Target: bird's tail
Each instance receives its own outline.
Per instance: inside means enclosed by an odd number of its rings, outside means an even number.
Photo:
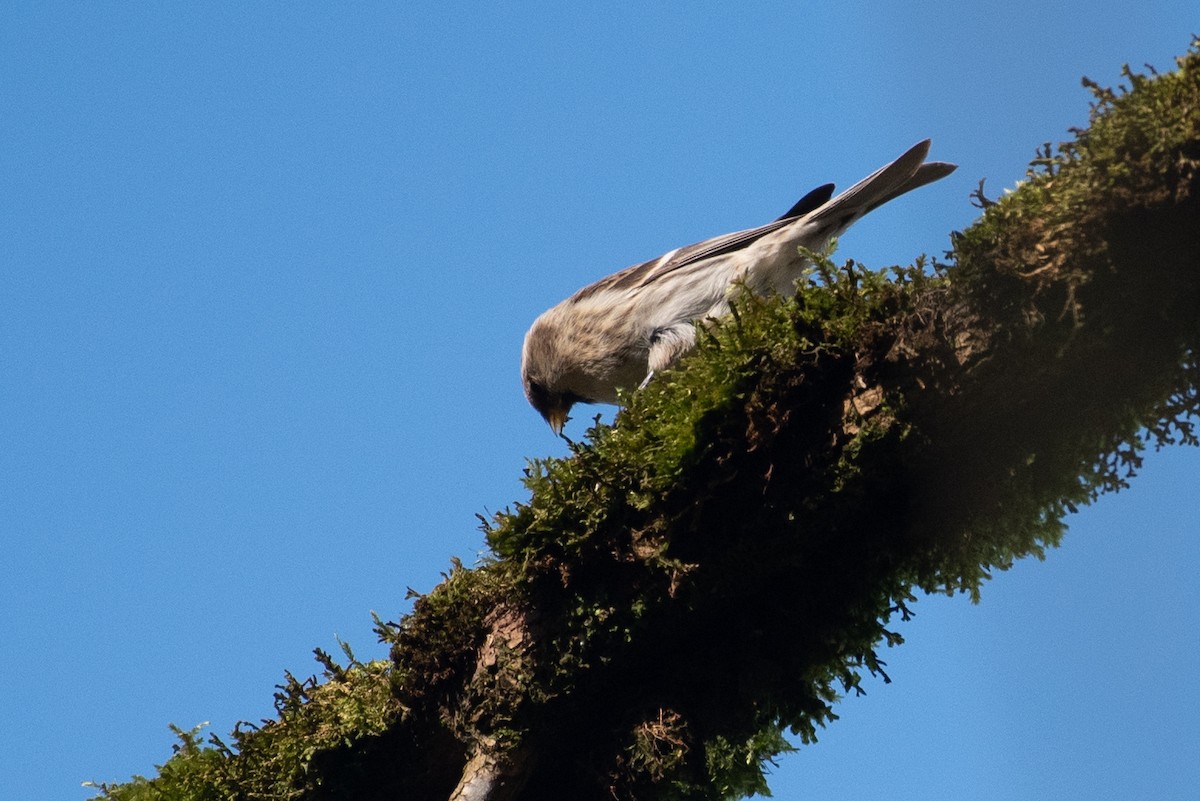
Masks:
[[[840,194],[809,213],[805,222],[824,226],[829,225],[832,230],[831,236],[836,236],[863,216],[883,204],[912,190],[945,177],[955,170],[958,165],[942,162],[925,162],[932,141],[925,140],[915,145],[895,160],[860,181]]]

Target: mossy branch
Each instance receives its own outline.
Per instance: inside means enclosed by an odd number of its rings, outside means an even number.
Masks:
[[[902,642],[893,622],[905,620],[916,591],[977,594],[992,572],[1059,543],[1065,513],[1126,484],[1147,444],[1198,443],[1194,423],[1200,407],[1200,54],[1194,46],[1174,73],[1145,76],[1126,71],[1129,86],[1116,91],[1094,86],[1091,125],[1054,150],[1042,150],[1020,188],[993,201],[978,193],[983,217],[955,239],[946,261],[876,272],[818,257],[812,276],[790,300],[741,297],[731,318],[704,326],[699,347],[684,363],[630,398],[613,427],[595,425],[567,459],[534,461],[527,472],[531,499],[484,522],[493,557],[474,570],[458,566],[398,624],[378,624],[392,661],[340,666],[324,654],[325,682],[288,680],[278,698],[279,718],[203,748],[192,731],[158,778],[100,788],[107,798],[604,799],[719,799],[766,791],[762,763],[788,748],[785,730],[808,742],[832,719],[839,695],[858,691],[864,674],[886,675],[878,648]]]

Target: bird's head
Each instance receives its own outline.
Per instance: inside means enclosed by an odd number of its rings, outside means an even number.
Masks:
[[[569,412],[573,405],[582,399],[570,392],[557,392],[548,388],[536,380],[525,378],[525,391],[530,403],[543,417],[556,435],[561,435],[566,422],[569,418]]]
[[[577,403],[595,402],[574,387],[580,377],[576,364],[567,357],[570,349],[563,346],[557,326],[543,319],[538,319],[526,335],[522,356],[522,381],[526,397],[530,403],[543,417],[556,435],[561,435],[571,409]]]

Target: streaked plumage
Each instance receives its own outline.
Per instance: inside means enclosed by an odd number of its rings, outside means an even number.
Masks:
[[[522,359],[522,376],[527,399],[559,434],[574,403],[617,403],[617,390],[639,387],[695,345],[695,322],[729,313],[729,287],[738,280],[757,293],[792,293],[807,264],[797,249],[819,250],[869,211],[907,192],[948,175],[956,165],[925,161],[931,143],[927,139],[831,200],[834,184],[825,184],[806,195],[780,218],[757,228],[727,234],[674,250],[656,259],[629,267],[582,289],[538,317],[525,337]]]

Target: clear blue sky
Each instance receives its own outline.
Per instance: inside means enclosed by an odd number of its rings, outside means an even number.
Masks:
[[[1169,69],[1200,25],[1196,3],[857,3],[691,3],[649,11],[636,4],[558,4],[61,3],[41,1],[0,6],[0,655],[6,674],[0,701],[0,800],[77,801],[91,794],[79,782],[149,773],[170,755],[169,722],[227,733],[237,720],[265,718],[283,672],[312,673],[311,648],[348,640],[363,658],[382,657],[368,613],[398,618],[407,586],[428,591],[453,554],[473,563],[483,544],[473,515],[521,499],[524,458],[565,452],[522,397],[517,374],[521,336],[538,312],[601,275],[685,243],[770,220],[825,180],[847,185],[926,136],[960,171],[875,213],[843,238],[841,254],[879,267],[941,250],[977,213],[966,198],[982,177],[993,194],[1019,181],[1036,147],[1087,121],[1082,75],[1113,84],[1123,61]],[[889,661],[894,682],[846,703],[819,745],[783,759],[773,782],[779,799],[1192,799],[1200,780],[1200,642],[1194,613],[1200,565],[1200,453],[1179,448],[1152,456],[1132,488],[1076,516],[1063,548],[996,577],[978,607],[961,598],[922,600]]]

